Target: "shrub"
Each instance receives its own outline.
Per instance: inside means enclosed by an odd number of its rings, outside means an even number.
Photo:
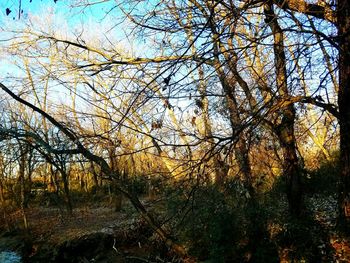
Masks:
[[[332,161],[324,162],[317,170],[309,171],[304,181],[306,193],[311,194],[331,195],[337,192],[337,184],[339,176],[340,170],[339,161],[337,160]]]
[[[186,207],[186,211],[183,220],[179,221],[180,226],[179,237],[189,248],[189,253],[197,257],[201,260],[209,260],[209,262],[224,262],[235,257],[235,244],[238,242],[240,235],[237,231],[239,229],[236,224],[236,218],[233,207],[229,205],[228,201],[223,193],[219,191],[213,186],[202,187],[197,188],[190,201]],[[183,193],[181,198],[174,199],[168,202],[169,208],[169,213],[183,209],[186,201],[188,201]]]

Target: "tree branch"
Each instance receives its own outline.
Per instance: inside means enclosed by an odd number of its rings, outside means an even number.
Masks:
[[[22,131],[18,129],[12,129],[14,128],[9,129],[5,128],[0,128],[0,135],[1,137],[10,136],[14,138],[24,138],[31,142],[34,140],[38,145],[39,146],[43,147],[47,151],[51,153],[58,154],[79,154],[82,152],[78,149],[57,149],[53,148],[50,144],[45,141],[38,135],[32,132],[26,131]]]
[[[332,10],[330,6],[324,5],[307,3],[305,0],[273,0],[273,3],[277,5],[280,8],[286,10],[290,10],[305,14],[306,15],[310,15],[315,17],[321,19],[325,20],[334,24],[338,23],[337,22],[336,15],[336,11]]]
[[[318,98],[317,98],[309,96],[289,96],[291,97],[279,98],[278,101],[269,109],[269,113],[271,113],[275,112],[292,104],[297,103],[306,103],[314,105],[327,111],[332,114],[332,115],[338,119],[340,115],[338,110],[336,106],[334,104],[322,102],[323,101]]]
[[[276,5],[280,8],[284,10],[289,10],[298,12],[306,15],[310,15],[317,18],[325,20],[334,24],[338,23],[337,22],[337,16],[335,11],[329,5],[325,4],[321,5],[322,4],[316,4],[308,3],[304,0],[271,0],[272,3]],[[244,9],[260,6],[267,2],[264,0],[247,0],[245,5],[241,8]]]

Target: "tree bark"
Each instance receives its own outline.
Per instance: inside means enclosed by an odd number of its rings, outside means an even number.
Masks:
[[[290,214],[295,217],[299,217],[302,209],[302,195],[301,178],[302,170],[299,164],[299,160],[297,154],[296,143],[294,131],[294,126],[296,114],[294,105],[292,103],[281,109],[281,114],[282,116],[281,123],[276,126],[275,131],[279,139],[282,148],[284,160],[284,175],[286,182],[286,190],[288,201]],[[284,47],[284,36],[282,28],[280,27],[276,16],[274,12],[272,2],[269,2],[264,5],[265,20],[268,24],[273,34],[274,40],[273,49],[274,47],[275,63],[276,73],[277,91],[280,97],[285,98],[289,97],[289,92],[288,88],[286,64],[286,57]]]
[[[22,145],[20,145],[20,149],[19,166],[19,170],[18,181],[20,188],[20,207],[22,214],[23,218],[23,222],[25,230],[29,229],[28,228],[28,222],[26,214],[26,211],[25,211],[27,207],[25,207],[26,194],[25,187],[25,174],[26,154],[23,150]]]
[[[281,126],[277,133],[281,146],[283,152],[284,164],[283,163],[284,169],[283,171],[286,183],[286,191],[289,207],[290,214],[297,217],[300,216],[302,209],[303,205],[302,190],[302,185],[301,180],[302,170],[299,164],[299,159],[296,152],[296,146],[294,132],[294,121],[293,116],[295,113],[288,111],[288,115],[283,117],[282,125]]]
[[[350,233],[350,32],[350,4],[348,0],[338,0],[337,13],[337,22],[339,42],[339,88],[338,97],[339,113],[340,137],[340,152],[341,159],[340,161],[341,169],[338,200],[339,204],[339,213],[338,222],[348,236]]]
[[[232,58],[226,56],[227,50],[223,48],[223,46],[220,40],[219,34],[216,29],[214,20],[209,22],[213,36],[212,38],[214,55],[214,65],[224,92],[228,110],[229,110],[229,115],[234,141],[236,144],[234,150],[235,155],[242,181],[244,186],[252,197],[255,193],[254,187],[252,185],[252,176],[249,155],[249,148],[243,135],[242,121],[239,110],[239,106],[236,97],[235,87],[236,83],[242,85],[241,79],[237,71],[235,63],[231,63]],[[228,76],[224,70],[226,62],[228,64],[228,68],[234,77]],[[220,59],[220,55],[224,55],[226,60],[223,64]],[[232,53],[233,49],[229,51]],[[244,85],[242,87],[245,91]]]
[[[66,208],[67,208],[67,212],[71,215],[72,215],[73,209],[73,207],[70,195],[69,182],[69,176],[67,172],[65,166],[63,169],[63,166],[60,170],[59,168],[62,178],[64,191]]]

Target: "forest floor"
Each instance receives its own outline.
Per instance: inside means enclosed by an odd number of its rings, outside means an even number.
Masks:
[[[112,206],[82,206],[76,207],[71,215],[61,209],[50,207],[34,207],[26,210],[26,215],[29,227],[27,232],[30,238],[30,247],[27,251],[27,262],[69,262],[64,260],[78,251],[82,254],[74,262],[140,262],[147,262],[153,252],[153,262],[171,262],[162,260],[160,256],[154,255],[155,247],[151,247],[152,239],[152,234],[144,223],[128,203],[121,212],[115,212]],[[335,231],[336,201],[334,197],[318,197],[308,198],[306,203],[314,218],[322,228],[325,235],[322,241],[318,242],[320,251],[330,247],[333,252],[333,260],[324,262],[346,263],[350,261],[350,242],[342,237]],[[23,228],[23,214],[19,210],[11,215],[12,224]],[[286,263],[291,262],[288,255],[290,248],[279,249],[280,262]],[[270,231],[272,236],[284,227],[280,225],[272,225]],[[47,258],[56,258],[52,261],[48,261]],[[92,253],[99,254],[96,258]],[[104,244],[100,247],[101,239]],[[13,246],[15,250],[16,241]],[[159,260],[154,260],[157,256]]]
[[[28,228],[27,233],[13,231],[0,238],[0,249],[1,247],[1,238],[8,244],[7,249],[13,250],[25,255],[26,259],[25,262],[140,262],[141,259],[150,257],[154,250],[151,246],[152,234],[144,222],[130,206],[129,204],[125,204],[123,210],[115,213],[114,209],[108,206],[81,206],[74,209],[72,215],[61,209],[52,207],[36,207],[26,209],[26,216],[28,224]],[[23,229],[23,213],[16,211],[9,216],[11,219],[11,224]],[[23,242],[29,244],[23,248]],[[66,261],[68,257],[71,261]],[[10,242],[9,235],[12,239]],[[18,237],[12,238],[17,235]]]
[[[336,230],[336,210],[337,206],[336,195],[332,196],[333,195],[328,196],[316,195],[307,198],[305,203],[308,209],[311,213],[315,222],[318,222],[325,234],[324,244],[320,243],[319,248],[322,252],[329,245],[333,251],[333,262],[340,263],[346,263],[350,262],[350,244],[349,240],[341,236]]]
[[[86,207],[82,208],[78,208],[74,209],[72,215],[64,214],[59,209],[51,208],[34,208],[27,211],[27,215],[31,234],[36,237],[37,242],[43,241],[58,244],[70,239],[72,239],[98,231],[103,231],[103,229],[113,226],[117,222],[124,222],[128,220],[124,213],[115,213],[112,209],[104,207],[98,208],[93,208]]]
[[[313,212],[314,218],[324,229],[327,234],[329,243],[334,252],[334,262],[339,263],[346,263],[350,262],[350,240],[340,236],[336,230],[336,210],[337,206],[336,195],[332,196],[314,196],[306,200],[309,210]],[[324,247],[329,244],[324,244],[323,247]]]

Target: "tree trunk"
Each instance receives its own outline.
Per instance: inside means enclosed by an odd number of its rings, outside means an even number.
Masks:
[[[295,217],[300,216],[302,207],[302,196],[301,177],[302,171],[298,159],[294,132],[295,112],[294,104],[290,104],[287,106],[280,109],[282,117],[281,121],[282,122],[275,127],[276,133],[279,139],[283,151],[284,163],[284,174],[286,181],[286,188],[290,214]],[[276,16],[274,12],[272,3],[269,2],[264,5],[265,21],[269,26],[273,34],[274,40],[273,46],[274,50],[276,74],[277,92],[282,100],[289,97],[288,82],[287,76],[285,48],[284,43],[284,36],[283,31],[279,24]]]
[[[34,168],[35,163],[34,162],[33,148],[29,145],[25,145],[25,154],[27,155],[26,159],[27,171],[27,177],[25,181],[25,187],[24,206],[26,209],[29,205],[32,188],[32,176]]]
[[[20,188],[20,208],[22,213],[23,219],[24,228],[27,230],[28,228],[28,223],[25,208],[26,210],[25,203],[26,196],[25,185],[25,162],[26,164],[25,154],[22,149],[22,147],[20,147],[20,153],[21,155],[19,161],[19,176],[18,180]]]
[[[7,207],[5,203],[4,183],[4,181],[3,170],[2,172],[1,170],[0,185],[0,202],[2,209],[2,214],[6,227],[7,230],[10,231],[10,225],[8,219]]]
[[[115,203],[114,211],[116,212],[120,212],[122,208],[123,201],[123,197],[122,192],[121,194],[118,190],[114,195],[115,195],[115,200],[114,205]]]
[[[283,150],[284,163],[283,164],[284,169],[283,171],[286,183],[286,191],[289,207],[290,214],[297,217],[301,214],[303,202],[302,196],[302,192],[301,179],[302,171],[300,166],[298,157],[296,153],[296,146],[294,132],[294,118],[295,112],[289,117],[283,117],[285,123],[281,125],[278,135],[282,150]],[[287,123],[290,121],[292,123]]]
[[[350,234],[350,33],[350,4],[348,0],[339,0],[337,10],[338,8],[337,20],[340,51],[339,52],[339,84],[338,101],[340,117],[339,119],[340,129],[340,152],[341,159],[340,161],[341,169],[338,200],[339,204],[339,212],[338,223],[349,236]]]
[[[71,215],[73,211],[73,207],[70,195],[69,182],[68,174],[65,170],[65,168],[61,169],[60,170],[61,176],[62,176],[64,192],[65,200],[67,211],[70,215]]]
[[[220,80],[222,86],[225,94],[226,102],[228,106],[230,118],[231,125],[233,133],[235,145],[234,150],[235,155],[241,177],[243,184],[251,196],[255,195],[254,194],[254,189],[252,185],[251,170],[250,162],[249,157],[249,149],[245,139],[243,135],[242,125],[242,121],[239,113],[238,104],[235,96],[234,87],[235,83],[227,78],[220,64],[217,64],[217,70]]]

